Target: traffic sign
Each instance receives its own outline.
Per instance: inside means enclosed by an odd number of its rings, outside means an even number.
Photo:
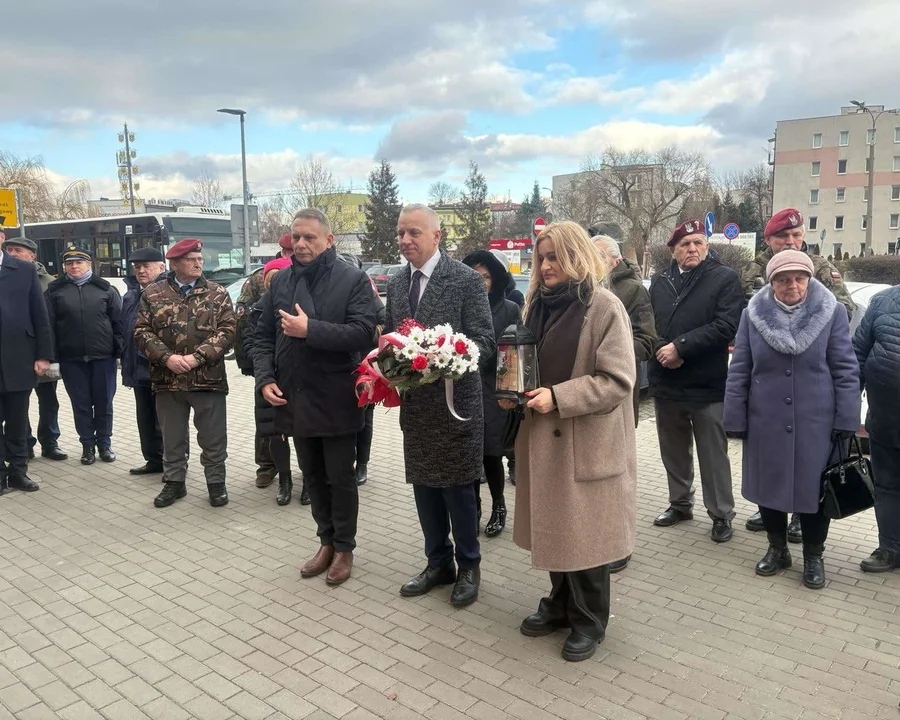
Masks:
[[[0,221],[0,227],[9,227],[13,228],[19,226],[16,197],[16,191],[13,189],[0,189],[0,216],[6,217],[4,221]]]
[[[723,233],[727,239],[732,240],[738,237],[740,233],[740,227],[735,223],[729,223],[723,228]]]
[[[533,229],[534,236],[537,237],[545,228],[547,224],[546,220],[542,217],[538,217],[534,222]]]
[[[707,237],[711,237],[714,231],[715,222],[713,212],[708,212],[705,217],[705,225],[706,233]]]

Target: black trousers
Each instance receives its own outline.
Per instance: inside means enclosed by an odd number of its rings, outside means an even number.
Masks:
[[[276,472],[276,465],[272,457],[270,450],[270,438],[267,436],[262,436],[258,425],[256,425],[255,432],[255,461],[258,467],[257,474],[266,473],[272,473]],[[261,392],[258,388],[255,392],[255,401],[258,407],[262,400]]]
[[[900,553],[900,448],[883,445],[870,440],[870,449],[873,468],[873,477],[876,493],[875,512],[879,535],[879,548],[895,553]]]
[[[374,432],[374,415],[375,405],[368,405],[365,410],[365,426],[363,430],[357,434],[356,455],[356,461],[358,465],[368,465],[370,458]]]
[[[358,515],[358,492],[354,469],[357,434],[320,438],[295,438],[298,460],[311,501],[312,515],[317,524],[317,533],[322,545],[332,545],[336,552],[350,552],[355,550]]]
[[[483,459],[484,472],[491,495],[493,505],[505,505],[504,494],[505,476],[502,456],[489,456],[485,455]],[[476,483],[474,486],[476,496],[479,506],[481,501],[480,492],[480,483]]]
[[[88,361],[68,361],[60,362],[61,375],[72,405],[76,430],[83,445],[105,449],[110,449],[113,418],[113,400],[116,390],[116,358]]]
[[[147,463],[157,463],[161,465],[163,461],[163,447],[162,436],[157,413],[155,398],[150,385],[138,385],[133,388],[135,400],[137,422],[142,454]]]
[[[31,391],[0,393],[0,471],[14,477],[20,477],[25,475],[27,471],[28,453],[28,434],[29,422],[28,417],[29,403]]]
[[[813,546],[824,545],[830,524],[830,519],[820,512],[812,514],[797,513],[800,522],[804,546]],[[772,534],[779,539],[787,537],[788,513],[760,506],[759,508],[764,526],[768,534]]]
[[[462,486],[438,488],[414,485],[414,495],[419,518],[425,541],[425,551],[430,567],[442,567],[453,564],[454,556],[460,569],[472,569],[481,563],[480,545],[477,538],[478,524],[474,483]],[[455,546],[450,540],[451,527]]]
[[[603,640],[610,615],[610,574],[608,564],[586,570],[574,572],[550,572],[551,591],[549,596],[542,599],[539,608],[541,614],[554,621],[567,621],[573,631],[585,636]]]
[[[59,407],[57,392],[58,381],[37,383],[35,391],[38,400],[39,414],[37,433],[37,438],[33,437],[32,428],[29,421],[28,432],[28,446],[32,448],[39,442],[42,449],[46,450],[57,448],[60,432],[58,423]]]

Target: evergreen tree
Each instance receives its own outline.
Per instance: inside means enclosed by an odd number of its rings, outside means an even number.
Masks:
[[[543,217],[547,214],[548,210],[547,206],[540,192],[540,187],[537,181],[535,181],[531,195],[524,198],[516,214],[515,233],[516,237],[530,237],[533,229],[533,221],[539,217]]]
[[[463,233],[456,246],[456,256],[461,259],[473,251],[487,248],[491,236],[492,218],[489,204],[487,200],[488,190],[484,175],[480,173],[476,162],[470,160],[470,170],[465,183],[465,189],[462,195],[458,214],[462,224]]]
[[[368,192],[369,198],[365,208],[366,220],[366,230],[360,239],[363,257],[367,259],[376,259],[386,264],[399,263],[399,252],[396,229],[400,211],[399,195],[396,178],[389,161],[382,159],[381,164],[370,172],[368,180]]]

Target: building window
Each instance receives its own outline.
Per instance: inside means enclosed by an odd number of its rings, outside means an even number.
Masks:
[[[822,148],[822,133],[813,133],[813,143],[812,148]]]
[[[844,215],[839,215],[835,216],[835,220],[834,227],[835,230],[843,230],[844,226]]]
[[[817,220],[818,220],[817,216],[809,216],[807,219],[807,229],[811,231],[817,230]]]
[[[896,241],[893,241],[888,243],[888,254],[892,255],[896,254],[897,245]]]
[[[868,129],[866,137],[866,144],[871,145],[875,144],[875,129]]]
[[[868,186],[864,186],[863,189],[863,194],[862,198],[864,202],[868,202]]]
[[[839,138],[839,146],[849,146],[849,138],[850,132],[845,130],[846,131],[840,131]]]
[[[866,244],[867,243],[863,242],[860,245],[860,256],[864,256],[866,249]]]
[[[896,172],[900,172],[900,156],[894,156],[893,159],[893,171]]]
[[[811,175],[814,177],[818,177],[820,174],[821,161],[815,161],[811,163]]]
[[[833,243],[834,259],[842,259],[842,243]]]
[[[818,204],[819,200],[819,189],[811,189],[809,197],[809,204]]]
[[[361,205],[357,205],[357,212],[360,213],[364,212],[365,210],[365,205],[359,204]]]
[[[866,230],[867,228],[867,217],[868,216],[864,215],[861,218],[861,222],[860,229],[862,230]]]
[[[891,200],[896,201],[900,200],[900,185],[893,185],[891,189]]]
[[[838,167],[837,174],[842,175],[847,173],[847,159],[838,160]]]
[[[894,131],[894,142],[896,143],[900,143],[900,126],[895,126]]]
[[[840,187],[836,189],[836,202],[844,202],[846,194],[846,188]]]
[[[900,229],[900,214],[894,213],[890,215],[889,225],[890,229]]]
[[[865,173],[867,173],[868,174],[871,170],[871,159],[867,157],[865,160]]]

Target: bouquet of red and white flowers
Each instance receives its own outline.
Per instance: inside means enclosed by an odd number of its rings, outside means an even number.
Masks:
[[[401,402],[401,395],[409,390],[443,380],[447,386],[449,404],[452,411],[452,382],[460,379],[468,373],[478,371],[480,350],[477,345],[463,334],[455,333],[449,324],[426,328],[411,319],[406,319],[396,332],[380,336],[378,348],[370,353],[358,368],[359,376],[356,382],[360,407],[372,403],[381,403],[388,407],[397,407]]]

